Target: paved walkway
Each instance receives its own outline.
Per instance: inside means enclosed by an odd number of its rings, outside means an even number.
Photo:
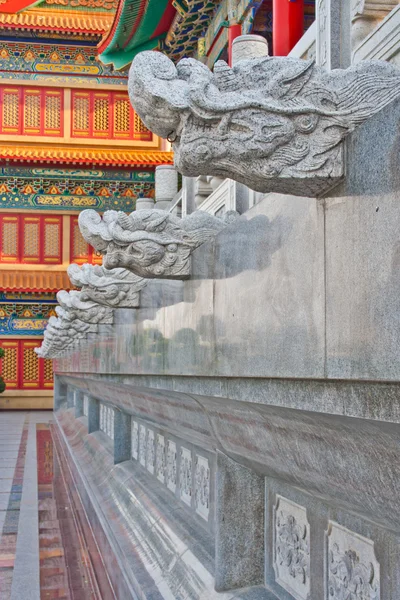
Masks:
[[[1,600],[40,600],[41,596],[40,590],[39,527],[37,445],[37,433],[36,428],[38,423],[48,424],[52,417],[52,413],[35,411],[27,412],[20,411],[10,412],[0,411],[0,596]]]
[[[68,468],[62,469],[50,426],[53,416],[52,411],[0,411],[0,600],[102,600],[91,559],[102,565],[101,558],[96,551],[90,553],[83,532],[83,524],[89,530],[83,508],[78,500],[73,500],[73,483],[65,478]],[[106,586],[103,600],[110,600],[115,597]]]

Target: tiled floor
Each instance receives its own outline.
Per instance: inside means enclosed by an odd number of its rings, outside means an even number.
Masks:
[[[79,532],[79,518],[85,518],[77,516],[56,455],[49,423],[52,419],[52,411],[7,412],[0,410],[0,600],[101,600],[84,540]]]

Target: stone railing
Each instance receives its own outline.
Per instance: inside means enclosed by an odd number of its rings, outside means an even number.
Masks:
[[[205,177],[206,181],[201,181],[202,177],[198,177],[196,182],[198,185],[198,190],[200,189],[204,191],[209,191],[209,195],[201,197],[199,191],[195,197],[197,208],[214,215],[218,215],[230,210],[237,210],[236,196],[237,188],[236,183],[230,178],[225,179],[214,177]]]
[[[400,58],[400,5],[398,5],[382,20],[370,34],[365,37],[355,50],[353,56],[353,62],[357,63],[363,60],[383,60],[397,64],[399,63]]]
[[[75,418],[83,418],[83,422],[88,428],[89,434],[100,430],[107,438],[99,437],[108,451],[112,451],[115,464],[129,460],[137,467],[144,470],[142,475],[158,482],[160,489],[168,495],[172,493],[192,515],[196,515],[207,529],[212,530],[214,517],[213,508],[215,491],[212,482],[215,470],[215,454],[199,448],[186,440],[182,440],[154,424],[149,424],[142,420],[123,412],[118,408],[88,395],[68,384],[67,389],[67,408],[72,411]],[[125,449],[122,457],[121,448]],[[121,422],[126,425],[121,428]],[[113,443],[106,442],[108,438]]]
[[[316,54],[316,22],[314,22],[308,29],[294,47],[289,54],[289,56],[294,58],[309,59],[315,60]]]

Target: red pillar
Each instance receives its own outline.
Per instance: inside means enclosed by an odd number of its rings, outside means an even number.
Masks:
[[[234,39],[235,39],[242,34],[242,28],[241,24],[230,24],[228,30],[228,61],[230,66],[232,66],[232,46]]]
[[[302,36],[304,32],[304,0],[273,0],[273,56],[286,56],[291,50]]]

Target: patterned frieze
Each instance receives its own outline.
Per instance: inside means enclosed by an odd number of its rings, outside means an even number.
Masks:
[[[153,476],[195,514],[211,526],[210,519],[211,493],[211,467],[209,458],[196,449],[176,439],[171,439],[167,434],[145,424],[132,417],[131,426],[131,438],[132,442],[131,451],[132,458],[140,464],[147,472]]]
[[[126,85],[126,76],[122,75],[116,76],[110,68],[96,60],[96,48],[86,45],[46,44],[38,42],[14,41],[2,39],[0,43],[0,78],[7,79],[15,71],[19,79],[30,79],[32,75],[36,73],[36,78],[41,75],[53,76],[58,74],[67,75],[74,80],[73,75],[96,77],[100,83],[103,77],[107,76],[107,84],[110,76],[118,83]]]
[[[346,528],[335,522],[330,521],[326,537],[326,550],[327,554],[325,562],[326,568],[325,578],[326,582],[325,600],[380,600],[380,565],[376,558],[373,541]]]
[[[260,58],[240,62],[231,69],[223,60],[217,62],[212,73],[203,63],[193,60],[179,62],[176,66],[166,55],[149,51],[138,54],[132,62],[128,86],[132,104],[146,126],[156,134],[171,140],[175,155],[175,167],[185,176],[211,175],[229,177],[259,192],[275,192],[314,197],[325,194],[344,177],[344,139],[357,127],[400,96],[400,69],[383,62],[364,61],[345,70],[328,71],[311,61],[285,57]]]
[[[273,552],[276,581],[297,600],[310,600],[310,527],[307,517],[307,513],[305,508],[277,494],[274,510],[274,543]]]
[[[31,303],[33,304],[5,303],[0,302],[0,335],[36,335],[41,336],[48,323],[48,319],[52,316],[56,316],[55,308],[54,304]]]
[[[58,304],[54,293],[42,292],[36,292],[28,293],[16,291],[10,291],[0,290],[0,302],[2,303],[17,304],[21,303],[30,304],[44,304],[42,303],[51,304]]]
[[[134,210],[136,198],[144,196],[149,197],[154,197],[154,172],[141,171],[129,173],[119,172],[117,176],[108,171],[82,170],[3,168],[0,172],[0,211],[2,208],[56,210],[74,210],[78,211],[85,208],[95,208],[99,210],[115,209],[128,212]]]

